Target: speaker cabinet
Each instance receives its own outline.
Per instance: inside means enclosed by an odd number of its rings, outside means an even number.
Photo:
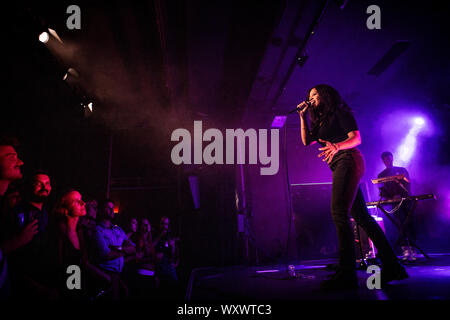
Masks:
[[[330,211],[331,195],[331,183],[327,184],[311,184],[300,184],[292,185],[292,191],[293,211],[295,226],[298,255],[300,259],[312,259],[331,258],[337,256],[337,240],[336,231],[332,220]]]

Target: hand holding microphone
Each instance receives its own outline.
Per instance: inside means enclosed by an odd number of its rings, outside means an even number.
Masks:
[[[312,102],[311,100],[307,100],[302,102],[294,109],[289,112],[289,114],[296,112],[298,112],[302,118],[305,114],[308,108],[312,106]]]

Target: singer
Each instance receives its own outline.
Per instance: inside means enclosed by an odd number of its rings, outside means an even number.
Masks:
[[[385,284],[393,280],[400,280],[408,277],[404,268],[400,263],[380,227],[368,212],[363,195],[359,187],[359,183],[365,169],[364,159],[357,147],[361,142],[361,138],[356,121],[351,110],[333,87],[325,84],[319,84],[309,90],[307,100],[297,106],[301,124],[301,138],[304,145],[308,146],[317,142],[321,145],[318,157],[327,163],[332,172],[331,215],[336,228],[338,243],[339,256],[338,271],[329,279],[321,283],[322,289],[353,289],[358,287],[356,272],[356,262],[353,233],[350,222],[349,213],[358,224],[364,229],[378,250],[378,258],[382,261],[381,283]]]

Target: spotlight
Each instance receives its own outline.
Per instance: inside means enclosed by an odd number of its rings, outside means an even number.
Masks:
[[[418,126],[423,126],[425,124],[425,120],[424,119],[420,117],[416,117],[415,119],[414,117],[414,124]]]
[[[43,43],[47,43],[49,39],[49,34],[46,32],[42,32],[39,36],[39,41],[41,41]]]
[[[44,30],[39,36],[39,40],[42,42],[46,44],[48,43],[50,39],[50,35],[55,39],[61,44],[63,44],[63,42],[56,32],[56,31],[50,28],[47,28],[45,32]]]
[[[87,103],[81,103],[82,106],[84,111],[84,117],[86,118],[90,117],[93,113],[93,103],[91,102]]]
[[[82,101],[81,105],[85,110],[85,111],[89,110],[92,114],[93,110],[93,103],[91,102],[87,103],[83,103]]]
[[[63,78],[63,81],[65,81],[71,77],[78,78],[79,78],[79,73],[73,68],[69,68],[65,74]]]

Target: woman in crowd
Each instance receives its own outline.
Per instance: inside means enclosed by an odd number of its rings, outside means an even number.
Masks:
[[[109,276],[96,267],[89,263],[86,246],[79,218],[86,215],[85,201],[84,203],[81,195],[77,190],[71,189],[62,194],[58,200],[54,208],[53,221],[53,232],[55,237],[56,251],[55,268],[57,273],[56,284],[59,294],[64,299],[85,299],[92,298],[96,293],[98,284],[104,286],[110,282]],[[79,269],[81,277],[75,277]]]
[[[147,263],[153,264],[154,260],[154,256],[155,252],[152,241],[151,226],[147,218],[143,218],[140,225],[137,246],[137,252],[140,254],[141,260]]]
[[[132,242],[136,244],[137,243],[138,231],[138,222],[136,218],[134,217],[130,219],[129,226],[129,231],[127,234],[127,238]]]

